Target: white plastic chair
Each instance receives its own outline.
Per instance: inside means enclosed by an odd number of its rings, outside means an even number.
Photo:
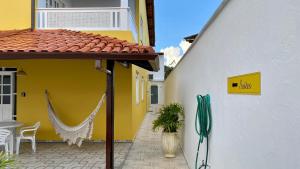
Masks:
[[[37,131],[40,126],[40,122],[37,122],[34,126],[24,127],[23,126],[20,130],[20,132],[16,139],[17,139],[16,152],[16,154],[19,154],[19,151],[20,143],[22,139],[27,140],[31,140],[32,144],[32,148],[33,152],[36,152],[36,143],[35,136]]]
[[[9,149],[8,136],[12,134],[11,133],[9,130],[5,129],[0,129],[0,144],[1,146],[5,146],[5,151],[7,155],[9,153]]]

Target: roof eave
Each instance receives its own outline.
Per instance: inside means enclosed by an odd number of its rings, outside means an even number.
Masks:
[[[34,59],[80,59],[85,60],[89,59],[96,60],[107,60],[122,61],[126,61],[130,63],[135,64],[150,71],[158,71],[159,69],[159,61],[158,56],[162,55],[162,53],[108,53],[102,52],[100,53],[92,52],[41,52],[0,52],[0,60],[20,60],[25,59],[23,60]]]
[[[149,37],[149,41],[151,46],[155,46],[155,17],[154,4],[154,0],[146,0],[147,14],[148,27]]]

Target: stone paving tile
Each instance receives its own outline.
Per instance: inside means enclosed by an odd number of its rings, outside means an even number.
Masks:
[[[165,158],[162,151],[161,146],[161,132],[152,132],[152,122],[158,115],[153,113],[148,113],[146,116],[134,142],[124,163],[123,169],[188,169],[188,167],[182,151],[183,150],[179,149],[176,158]]]
[[[105,143],[97,143],[85,142],[80,149],[76,146],[69,147],[66,143],[38,143],[36,153],[32,153],[30,143],[22,143],[20,153],[16,158],[17,164],[17,168],[24,169],[105,169]],[[170,159],[164,158],[161,149],[161,144],[160,140],[161,136],[161,132],[152,132],[152,122],[157,115],[152,113],[148,113],[141,127],[133,144],[131,143],[115,143],[115,168],[118,169],[188,169],[185,159],[181,150],[179,150],[176,158],[172,158]]]
[[[36,153],[32,153],[31,149],[31,145],[28,143],[22,143],[20,153],[16,158],[17,162],[17,168],[24,169],[100,169],[105,168],[105,143],[88,143],[83,144],[81,148],[74,146],[69,147],[66,143],[38,143]],[[120,168],[120,166],[124,161],[130,147],[132,143],[115,143],[115,164],[116,168]]]

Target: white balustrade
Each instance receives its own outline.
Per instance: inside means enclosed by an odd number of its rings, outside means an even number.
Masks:
[[[128,8],[104,7],[106,8],[41,8],[37,9],[37,13],[36,17],[37,20],[36,25],[37,29],[61,29],[80,30],[84,31],[85,30],[128,30],[132,31],[134,38],[137,39],[137,34],[135,20],[134,16],[131,13],[130,9]]]

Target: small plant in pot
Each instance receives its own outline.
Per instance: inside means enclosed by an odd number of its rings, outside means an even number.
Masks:
[[[184,115],[183,112],[183,108],[180,104],[176,103],[172,103],[161,108],[159,112],[160,113],[157,119],[153,121],[153,129],[155,132],[158,128],[163,130],[162,135],[162,148],[166,158],[171,158],[176,156],[177,148],[178,150],[179,140],[177,134],[178,130],[183,124],[183,119]]]
[[[15,164],[15,159],[12,157],[8,155],[3,152],[0,152],[0,169],[15,168],[14,162]]]

